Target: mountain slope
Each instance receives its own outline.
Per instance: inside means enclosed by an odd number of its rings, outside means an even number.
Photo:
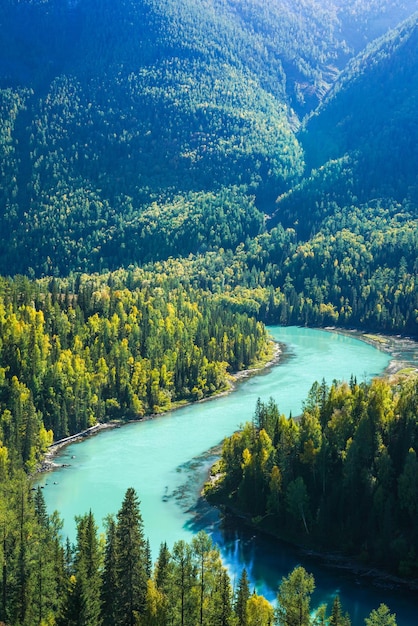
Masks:
[[[94,271],[207,250],[234,247],[263,231],[264,215],[274,211],[274,200],[296,186],[303,172],[304,154],[295,132],[299,124],[297,113],[309,112],[328,91],[353,49],[418,4],[384,0],[346,6],[337,0],[272,1],[267,6],[260,0],[216,0],[209,2],[138,0],[29,0],[25,3],[10,0],[0,6],[0,21],[5,37],[1,40],[0,92],[3,184],[0,190],[0,269],[1,273],[64,274],[73,271]],[[379,9],[385,9],[386,23],[379,24]]]
[[[304,237],[308,237],[312,229],[317,229],[325,216],[333,213],[336,205],[364,204],[377,199],[402,203],[415,215],[418,204],[418,126],[416,118],[418,83],[418,12],[399,27],[371,46],[350,63],[316,112],[307,121],[299,137],[304,148],[308,172],[313,168],[312,173],[290,192],[279,197],[278,209],[273,222],[279,220],[289,224],[299,220],[298,232]]]

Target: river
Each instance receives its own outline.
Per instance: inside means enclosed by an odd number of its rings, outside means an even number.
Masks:
[[[411,626],[417,624],[418,604],[411,595],[389,589],[376,589],[369,581],[319,565],[314,559],[301,555],[298,551],[263,538],[258,538],[237,524],[227,529],[221,524],[217,512],[200,501],[199,490],[214,456],[207,452],[251,418],[257,398],[266,399],[274,397],[282,413],[297,415],[313,382],[324,378],[328,383],[355,375],[360,382],[383,372],[390,362],[391,355],[350,336],[324,331],[293,327],[270,327],[274,339],[285,345],[279,364],[240,383],[234,392],[208,401],[187,406],[152,420],[129,424],[69,446],[60,455],[57,462],[68,465],[40,478],[49,511],[57,509],[64,521],[64,531],[72,541],[76,538],[74,516],[92,510],[99,525],[107,514],[117,512],[128,487],[133,486],[139,495],[146,534],[149,538],[154,560],[163,539],[171,547],[177,539],[189,540],[197,530],[204,528],[219,545],[223,559],[234,581],[245,564],[254,586],[270,600],[274,600],[278,583],[297,564],[302,564],[315,575],[316,587],[314,605],[324,601],[331,604],[335,593],[339,593],[345,610],[351,614],[353,626],[363,626],[365,617],[383,601],[396,613],[398,626]]]

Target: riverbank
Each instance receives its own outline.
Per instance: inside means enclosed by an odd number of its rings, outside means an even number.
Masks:
[[[164,414],[164,412],[143,415],[140,419],[123,421],[123,420],[98,423],[89,428],[57,441],[50,446],[37,470],[38,473],[51,471],[58,468],[67,466],[67,464],[59,464],[54,461],[55,458],[63,448],[73,443],[82,441],[87,438],[98,434],[103,431],[120,427],[125,424],[153,419]],[[233,392],[241,381],[258,374],[262,371],[266,371],[275,365],[279,362],[282,351],[280,343],[271,340],[265,360],[257,362],[252,368],[229,374],[226,389],[195,401],[180,401],[172,405],[165,413],[171,412],[192,404],[203,403]]]
[[[80,441],[97,434],[102,431],[120,426],[120,422],[109,422],[105,423],[98,423],[91,427],[85,430],[55,442],[49,447],[37,471],[42,472],[50,471],[57,468],[66,466],[66,464],[61,464],[55,463],[54,459],[60,451],[68,445]]]
[[[325,327],[326,331],[344,335],[354,337],[371,345],[377,349],[391,355],[391,360],[389,364],[382,373],[382,376],[390,376],[398,374],[404,370],[408,372],[413,371],[418,372],[418,342],[409,337],[404,337],[400,335],[388,335],[363,331],[356,329],[343,329],[335,327]],[[413,360],[416,364],[411,367]],[[405,356],[410,354],[410,359]]]
[[[248,528],[250,533],[257,533],[279,543],[287,544],[300,552],[313,558],[317,563],[332,569],[346,571],[360,584],[360,580],[368,579],[368,583],[380,588],[395,589],[403,589],[414,592],[418,591],[418,579],[408,580],[374,567],[355,555],[346,555],[342,553],[327,551],[326,547],[314,542],[310,536],[305,538],[291,534],[285,534],[279,530],[275,529],[268,514],[263,517],[255,518],[230,505],[226,496],[218,500],[215,492],[214,498],[208,498],[208,502],[222,512],[226,520],[236,520],[230,525],[234,527],[237,522]],[[324,330],[358,339],[377,348],[393,357],[381,375],[394,382],[404,376],[418,375],[418,343],[409,338],[395,336],[373,335],[356,330],[350,331],[330,328]],[[217,469],[215,464],[212,470],[212,475],[208,477],[209,489],[213,487],[220,475],[216,473]]]
[[[362,562],[354,557],[345,555],[336,551],[322,550],[310,545],[299,542],[288,537],[273,532],[267,528],[254,521],[254,519],[234,507],[224,503],[217,505],[206,500],[209,506],[216,508],[224,519],[224,523],[236,528],[238,524],[248,529],[249,533],[258,535],[283,546],[288,546],[297,551],[302,557],[307,558],[314,563],[330,570],[345,572],[359,584],[364,581],[376,588],[391,590],[401,590],[414,593],[418,591],[418,579],[408,580]]]
[[[405,370],[411,370],[411,361],[401,357],[405,353],[416,354],[415,363],[416,367],[412,369],[418,372],[418,343],[407,337],[383,335],[376,333],[372,334],[354,329],[344,329],[333,327],[327,327],[322,330],[357,338],[393,356],[388,366],[384,371],[381,376],[394,376]],[[191,401],[183,400],[173,404],[166,412],[170,412],[189,405],[207,402],[228,394],[235,390],[239,383],[253,376],[261,373],[278,364],[283,353],[283,344],[272,340],[270,344],[270,349],[264,360],[257,363],[251,368],[228,375],[227,388],[199,400]],[[49,448],[38,468],[38,472],[49,471],[62,466],[53,460],[62,449],[68,445],[99,433],[104,430],[116,428],[128,423],[153,419],[164,414],[164,412],[145,415],[137,420],[121,421],[111,421],[97,424],[85,430],[53,443]]]

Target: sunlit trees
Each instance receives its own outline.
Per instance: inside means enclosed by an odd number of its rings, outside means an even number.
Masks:
[[[278,595],[277,618],[277,622],[278,626],[311,626],[310,608],[311,596],[315,587],[314,579],[312,575],[308,574],[304,568],[300,566],[294,569],[289,575],[283,579],[279,587]]]
[[[304,405],[303,413],[298,420],[283,418],[273,402],[257,402],[254,421],[245,425],[241,433],[235,433],[224,441],[221,461],[216,466],[217,480],[206,485],[207,498],[242,511],[254,524],[299,543],[303,533],[313,544],[334,546],[356,556],[359,545],[368,545],[363,558],[390,570],[410,577],[415,571],[414,550],[418,548],[413,524],[417,503],[416,472],[417,420],[412,408],[416,403],[416,380],[400,379],[395,386],[382,379],[358,385],[354,379],[350,383],[314,384]],[[258,424],[271,423],[269,429],[273,431],[272,440]]]

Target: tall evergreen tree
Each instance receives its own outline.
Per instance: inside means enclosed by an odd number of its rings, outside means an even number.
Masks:
[[[62,623],[77,626],[100,626],[102,622],[101,617],[101,575],[100,571],[102,558],[97,533],[97,527],[91,510],[88,514],[77,519],[77,542],[74,560],[74,572],[69,581],[67,604],[64,609]]]
[[[230,626],[233,622],[233,615],[231,597],[231,586],[229,577],[226,570],[223,566],[217,577],[216,589],[217,593],[214,596],[214,602],[211,603],[214,606],[211,617],[211,625],[216,626]]]
[[[247,608],[247,602],[250,596],[249,582],[247,574],[245,567],[242,571],[238,584],[235,601],[234,607],[234,611],[237,619],[238,626],[247,626],[248,621]]]
[[[143,524],[138,497],[133,488],[128,488],[117,516],[116,533],[116,559],[117,591],[115,599],[116,611],[116,626],[134,626],[136,622],[136,616],[144,612],[147,592],[147,574],[146,543],[144,537]]]
[[[101,596],[102,604],[102,614],[104,623],[114,624],[116,621],[115,599],[117,596],[117,566],[116,543],[116,523],[113,517],[109,516],[106,521],[107,532],[106,533],[106,542],[104,556],[104,564],[102,578]]]
[[[154,576],[157,587],[160,591],[166,591],[169,577],[171,556],[167,546],[167,542],[163,542],[160,547],[158,558],[155,567],[155,572]]]
[[[329,621],[330,626],[350,626],[351,622],[350,618],[347,614],[343,614],[341,603],[339,596],[337,595],[334,600],[331,615]]]

